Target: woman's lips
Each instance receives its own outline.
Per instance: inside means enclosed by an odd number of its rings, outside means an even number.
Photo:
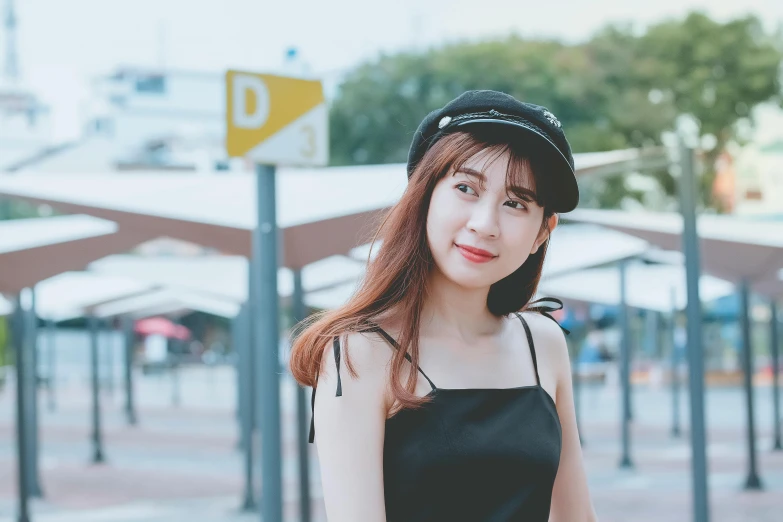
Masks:
[[[468,260],[472,262],[479,263],[484,263],[490,261],[496,257],[496,256],[489,252],[485,250],[467,246],[463,245],[455,244],[462,255]]]

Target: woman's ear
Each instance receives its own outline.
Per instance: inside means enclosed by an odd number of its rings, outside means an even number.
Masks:
[[[536,253],[540,247],[549,237],[552,231],[555,229],[559,222],[559,218],[557,214],[554,214],[548,218],[543,225],[541,230],[533,246],[531,253],[531,255]]]

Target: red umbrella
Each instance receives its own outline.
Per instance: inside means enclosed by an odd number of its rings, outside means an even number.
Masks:
[[[174,323],[168,319],[161,317],[153,317],[136,321],[134,330],[137,334],[144,335],[161,335],[169,338],[173,338],[181,340],[186,340],[190,339],[191,335],[190,331],[186,327]]]

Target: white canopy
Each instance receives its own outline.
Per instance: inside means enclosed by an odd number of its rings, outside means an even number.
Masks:
[[[21,176],[0,176],[0,194],[48,204],[66,212],[90,214],[117,222],[121,227],[176,238],[219,249],[224,252],[250,257],[251,231],[256,225],[255,176],[250,174],[195,175],[191,173],[145,172],[104,175],[39,173]],[[277,178],[277,214],[283,237],[282,265],[299,268],[331,255],[345,255],[351,248],[366,242],[379,213],[399,200],[407,185],[405,164],[391,164],[317,169],[280,169]],[[575,155],[577,173],[593,172],[604,167],[616,168],[637,162],[645,153],[635,150]]]
[[[85,215],[64,216],[0,221],[0,292],[15,293],[38,282],[66,271],[82,269],[87,263],[110,254],[124,251],[152,237],[139,231],[121,233],[115,223]]]
[[[687,303],[687,295],[685,283],[685,272],[683,266],[667,265],[649,265],[637,262],[633,262],[628,265],[626,298],[629,306],[662,312],[670,312],[674,306],[678,310],[684,309]],[[620,268],[615,266],[582,270],[546,279],[539,286],[539,295],[556,297],[572,302],[612,305],[620,305]],[[703,302],[708,302],[731,294],[735,291],[731,283],[708,275],[702,275],[700,282],[700,295]]]
[[[210,295],[240,303],[246,301],[249,286],[247,277],[248,267],[246,258],[239,256],[156,257],[122,256],[117,255],[96,261],[88,267],[96,273],[126,276],[156,285],[190,290],[206,295]],[[343,256],[331,256],[325,259],[308,265],[302,269],[302,282],[305,293],[327,288],[350,281],[355,281],[365,273],[363,264]],[[282,268],[278,272],[278,290],[281,297],[289,297],[293,292],[293,274],[290,269]]]
[[[630,235],[592,225],[572,225],[560,225],[553,231],[545,261],[542,278],[546,278],[573,271],[602,265],[642,255],[650,249],[649,244],[645,241]]]
[[[197,311],[227,318],[234,318],[239,311],[240,306],[237,302],[191,291],[167,288],[155,290],[141,294],[117,299],[87,308],[93,315],[103,318],[124,315],[130,315],[136,317],[147,317],[155,315],[187,313],[193,311]]]
[[[35,287],[36,295],[36,307],[39,317],[59,321],[81,317],[85,316],[85,308],[101,302],[144,293],[154,288],[153,284],[122,276],[104,275],[85,272],[67,272],[41,282]]]
[[[99,236],[111,234],[117,231],[118,227],[113,222],[84,215],[71,215],[48,218],[37,218],[0,221],[0,254],[4,254]]]
[[[776,280],[783,263],[783,221],[760,221],[721,215],[701,215],[698,219],[698,232],[700,237],[702,266],[707,273],[735,282],[746,279],[756,284],[757,291],[764,291],[764,282]],[[589,210],[574,210],[567,216],[567,220],[597,224],[637,236],[668,250],[681,250],[682,219],[680,215],[675,213],[631,212],[612,210]]]
[[[7,299],[0,294],[0,316],[8,315],[13,312],[14,307],[12,303]]]
[[[84,213],[109,219],[135,230],[155,231],[156,236],[167,236],[217,248],[227,253],[250,256],[251,233],[256,223],[255,176],[250,174],[196,175],[190,173],[144,172],[111,175],[95,174],[0,176],[0,194],[46,203],[67,212]],[[407,184],[405,171],[399,164],[321,169],[281,169],[277,177],[277,217],[283,236],[283,264],[295,268],[334,254],[343,254],[361,242],[361,234],[369,232],[367,226],[379,210],[387,208],[399,199]]]
[[[310,307],[325,310],[329,310],[337,308],[345,304],[353,295],[358,287],[358,281],[354,281],[335,286],[334,287],[312,292],[306,295],[306,304]]]

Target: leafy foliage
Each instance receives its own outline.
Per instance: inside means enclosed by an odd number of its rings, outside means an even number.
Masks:
[[[700,13],[692,13],[680,20],[668,20],[650,27],[639,36],[627,26],[610,24],[584,43],[571,45],[552,40],[530,40],[516,36],[476,43],[457,43],[418,54],[406,53],[382,56],[353,70],[345,78],[331,107],[331,162],[336,165],[405,162],[412,135],[423,116],[469,89],[495,89],[549,108],[564,123],[574,152],[600,151],[660,144],[662,132],[675,130],[678,114],[689,113],[698,121],[701,134],[714,137],[706,154],[708,171],[704,178],[705,199],[712,180],[710,167],[728,141],[737,139],[737,122],[749,119],[753,106],[772,99],[781,100],[781,85],[778,70],[783,55],[780,35],[766,35],[758,19],[748,16],[721,24]],[[601,204],[613,207],[626,193],[621,180],[609,182]],[[666,172],[659,172],[661,186],[672,191],[675,185]]]

